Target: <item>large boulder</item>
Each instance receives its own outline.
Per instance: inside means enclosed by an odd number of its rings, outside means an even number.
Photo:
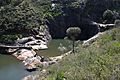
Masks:
[[[36,52],[32,50],[25,49],[21,49],[19,50],[13,54],[12,55],[16,57],[17,57],[17,59],[21,60],[25,60],[30,57],[34,57],[35,54],[36,56]]]
[[[16,42],[16,44],[24,44],[30,41],[33,41],[35,39],[31,36],[30,37],[26,37],[21,39],[18,39]]]

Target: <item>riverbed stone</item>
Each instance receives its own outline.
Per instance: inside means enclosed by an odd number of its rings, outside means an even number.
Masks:
[[[32,56],[36,55],[36,52],[32,50],[22,49],[19,50],[19,51],[13,54],[16,58],[17,56],[17,59],[21,60],[25,60],[29,57],[34,57]]]

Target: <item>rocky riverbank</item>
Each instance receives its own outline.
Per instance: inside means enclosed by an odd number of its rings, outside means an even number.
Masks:
[[[38,64],[40,64],[42,60],[44,57],[38,56],[37,55],[35,51],[34,50],[46,49],[49,47],[47,45],[50,39],[51,38],[47,39],[45,35],[44,37],[44,32],[43,34],[39,35],[32,36],[23,38],[22,39],[18,39],[15,44],[18,46],[22,46],[31,47],[27,49],[28,48],[16,48],[12,49],[14,48],[9,48],[8,52],[11,52],[13,56],[17,58],[18,60],[22,61],[27,70],[32,70],[36,69]]]
[[[18,59],[18,60],[22,61],[22,62],[26,68],[28,70],[32,70],[37,69],[37,65],[41,64],[41,62],[43,62],[44,57],[38,56],[37,55],[35,51],[35,50],[48,49],[48,45],[47,47],[49,41],[51,40],[51,35],[50,35],[48,30],[47,28],[42,31],[41,32],[39,28],[34,28],[32,32],[33,34],[32,36],[20,38],[18,36],[18,39],[11,44],[1,44],[0,46],[1,50],[2,48],[4,52],[5,50],[5,54],[7,51],[7,53],[12,55]]]
[[[72,51],[70,51],[66,53],[59,56],[53,57],[49,57],[49,60],[47,62],[46,60],[40,63],[38,63],[45,67],[55,63],[57,63],[61,60],[66,56],[72,53]],[[33,79],[37,80],[40,76],[40,75],[36,74],[32,75],[29,75],[23,78],[22,80],[35,80]],[[43,77],[44,80],[44,76],[50,73],[46,70],[44,69],[43,69],[38,73],[42,73],[41,74],[41,77]],[[42,79],[43,78],[41,78],[41,79]]]
[[[42,56],[38,56],[36,52],[35,52],[36,50],[47,49],[48,47],[47,45],[49,41],[45,40],[43,40],[38,36],[40,35],[36,35],[37,37],[37,38],[34,36],[27,37],[23,38],[17,40],[15,44],[17,45],[11,46],[13,45],[9,46],[5,46],[8,47],[9,47],[7,51],[7,52],[22,62],[26,69],[26,70],[30,71],[34,71],[35,70],[39,67],[45,67],[58,62],[60,60],[65,56],[69,54],[67,53],[59,56],[53,57],[47,57],[49,58]]]
[[[22,61],[22,62],[28,71],[36,70],[38,67],[42,65],[43,66],[48,66],[52,64],[56,63],[60,60],[65,56],[69,54],[64,54],[60,56],[46,58],[42,56],[38,56],[35,51],[35,50],[46,49],[48,48],[47,43],[48,45],[49,40],[51,40],[51,37],[49,36],[45,36],[49,34],[48,33],[47,31],[43,31],[46,33],[41,33],[39,32],[37,33],[38,35],[31,36],[22,38],[17,40],[16,41],[13,48],[11,45],[11,47],[9,46],[8,52],[10,53],[19,60]],[[91,42],[95,40],[95,39],[101,35],[103,34],[101,33],[99,33],[97,34],[91,38],[85,41],[83,41],[83,45],[88,45],[90,41]],[[93,24],[98,25],[100,27],[101,27],[104,26],[102,27],[108,28],[109,26],[109,24],[105,25],[107,24],[100,24],[93,22]],[[114,24],[112,24],[112,27],[114,27]],[[111,28],[111,23],[110,26]]]

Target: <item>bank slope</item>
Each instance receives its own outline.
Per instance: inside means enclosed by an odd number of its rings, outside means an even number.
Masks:
[[[77,46],[76,53],[74,54],[72,54],[63,59],[60,63],[53,65],[47,69],[49,74],[48,74],[44,76],[42,74],[42,78],[40,75],[40,80],[43,78],[43,80],[109,80],[114,79],[119,80],[120,78],[120,57],[120,28],[117,28],[110,30],[106,32],[103,36],[99,37],[96,41],[86,48],[81,46],[82,45]]]

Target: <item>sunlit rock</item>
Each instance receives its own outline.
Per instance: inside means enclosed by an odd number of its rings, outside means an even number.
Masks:
[[[32,56],[36,55],[36,52],[32,50],[22,49],[19,50],[12,55],[18,58],[17,59],[21,60],[25,60],[26,59],[29,57],[34,57]]]

